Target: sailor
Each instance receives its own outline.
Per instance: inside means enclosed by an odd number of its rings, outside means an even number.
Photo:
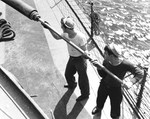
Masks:
[[[99,88],[97,93],[96,106],[92,111],[93,116],[94,115],[98,114],[101,115],[101,112],[104,106],[106,100],[109,95],[110,100],[111,110],[110,114],[112,119],[119,119],[120,115],[120,105],[122,101],[122,92],[121,87],[122,87],[121,83],[120,83],[102,69],[97,69],[98,72],[101,77],[102,77]],[[115,75],[122,80],[123,80],[127,72],[131,72],[134,76],[130,83],[130,81],[123,85],[124,86],[127,88],[129,88],[134,84],[137,82],[142,80],[143,75],[143,71],[139,68],[133,64],[122,57],[122,52],[121,48],[117,45],[113,43],[109,44],[111,45],[106,45],[104,49],[104,58],[103,65],[106,68]],[[94,65],[98,64],[95,61]]]
[[[85,56],[81,55],[83,54],[81,53],[72,46],[69,44],[67,44],[69,56],[68,62],[66,66],[65,72],[65,76],[67,83],[68,84],[63,87],[74,90],[76,88],[77,84],[74,74],[78,73],[78,82],[81,93],[81,95],[75,100],[77,101],[81,101],[89,98],[90,91],[89,84],[89,80],[87,74],[87,62]],[[64,32],[60,35],[64,38],[65,38],[73,43],[84,51],[87,52],[87,45],[86,47],[87,41],[85,35],[76,29],[75,28],[75,23],[71,17],[63,17],[61,20],[61,27],[63,31]],[[54,38],[58,40],[58,39],[62,39],[61,37],[54,32],[50,31]],[[46,28],[46,27],[43,23],[42,25]]]

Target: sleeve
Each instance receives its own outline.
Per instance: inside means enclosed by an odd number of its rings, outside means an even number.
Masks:
[[[134,84],[135,83],[142,80],[144,75],[144,71],[137,66],[131,63],[127,63],[129,64],[129,69],[128,69],[134,76],[135,77],[131,80]]]

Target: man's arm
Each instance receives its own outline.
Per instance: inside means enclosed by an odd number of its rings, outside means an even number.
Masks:
[[[135,69],[134,77],[131,81],[134,85],[136,82],[140,82],[143,78],[144,74],[144,71],[140,69],[140,68],[136,66]]]
[[[57,40],[62,39],[58,34],[53,31],[49,29],[48,24],[49,26],[49,23],[45,21],[44,23],[41,23],[43,27],[49,30],[53,37]],[[47,25],[46,26],[46,24],[47,24]]]
[[[84,51],[87,51],[87,47],[86,44],[79,47]]]
[[[49,30],[54,38],[57,40],[62,39],[59,35],[54,32],[50,30]]]
[[[134,76],[130,81],[129,83],[129,81],[124,84],[126,84],[128,88],[130,88],[135,84],[138,82],[141,82],[143,78],[144,74],[144,71],[137,66],[133,64],[130,64],[130,71]]]

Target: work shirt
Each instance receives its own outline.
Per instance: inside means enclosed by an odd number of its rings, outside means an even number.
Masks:
[[[70,38],[68,37],[68,33],[63,33],[62,36],[68,39],[72,42],[77,46],[80,48],[82,46],[86,44],[86,38],[84,34],[78,31],[76,31],[77,33],[75,37],[74,38]],[[68,51],[69,55],[73,57],[77,57],[82,55],[82,53],[81,53],[69,44],[67,42]]]
[[[124,59],[119,65],[115,66],[114,66],[107,61],[104,60],[103,65],[111,72],[115,75],[122,80],[123,80],[123,79],[127,72],[131,72],[134,76],[134,77],[138,77],[138,78],[142,79],[143,75],[143,72],[136,66],[128,61]],[[99,75],[102,77],[102,81],[104,81],[107,86],[112,87],[120,87],[121,85],[118,81],[111,76],[109,74],[102,70],[98,70]]]

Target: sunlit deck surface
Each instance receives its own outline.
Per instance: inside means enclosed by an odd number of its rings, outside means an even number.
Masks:
[[[6,6],[5,12],[5,17],[11,24],[16,33],[16,37],[14,41],[8,42],[3,44],[2,48],[5,56],[2,65],[5,69],[9,71],[15,76],[19,83],[19,88],[27,92],[27,95],[32,96],[32,100],[34,100],[38,105],[50,119],[52,118],[51,110],[53,112],[55,119],[91,119],[94,117],[90,114],[95,105],[96,101],[97,90],[99,85],[99,79],[95,73],[92,66],[89,63],[88,72],[90,83],[91,91],[90,98],[86,101],[80,102],[76,102],[76,98],[80,95],[80,91],[78,86],[73,92],[62,87],[67,83],[64,77],[64,72],[67,61],[69,56],[67,50],[65,41],[62,40],[58,41],[54,39],[51,35],[48,30],[42,28],[41,24],[31,20],[7,5]],[[3,79],[2,83],[4,83],[0,88],[2,98],[1,99],[0,105],[2,105],[0,112],[0,116],[4,116],[9,119],[9,117],[17,119],[24,119],[29,118],[34,119],[32,116],[35,116],[35,119],[43,119],[40,114],[38,115],[35,108],[27,98],[23,98],[22,92],[18,90],[16,86],[11,86],[13,85],[11,81],[8,81],[6,76],[4,76],[2,71],[0,71],[0,77]],[[46,1],[26,0],[25,2],[30,5],[37,9],[39,13],[43,19],[48,21],[58,32],[61,32],[59,21],[62,16],[60,11],[56,8],[54,12]],[[102,119],[109,119],[109,103],[107,108],[106,106],[106,110],[108,110],[108,114],[104,112],[102,115]],[[52,4],[55,1],[50,0]],[[6,108],[10,108],[7,111]],[[18,115],[18,117],[15,116]],[[108,115],[108,117],[105,116]]]

